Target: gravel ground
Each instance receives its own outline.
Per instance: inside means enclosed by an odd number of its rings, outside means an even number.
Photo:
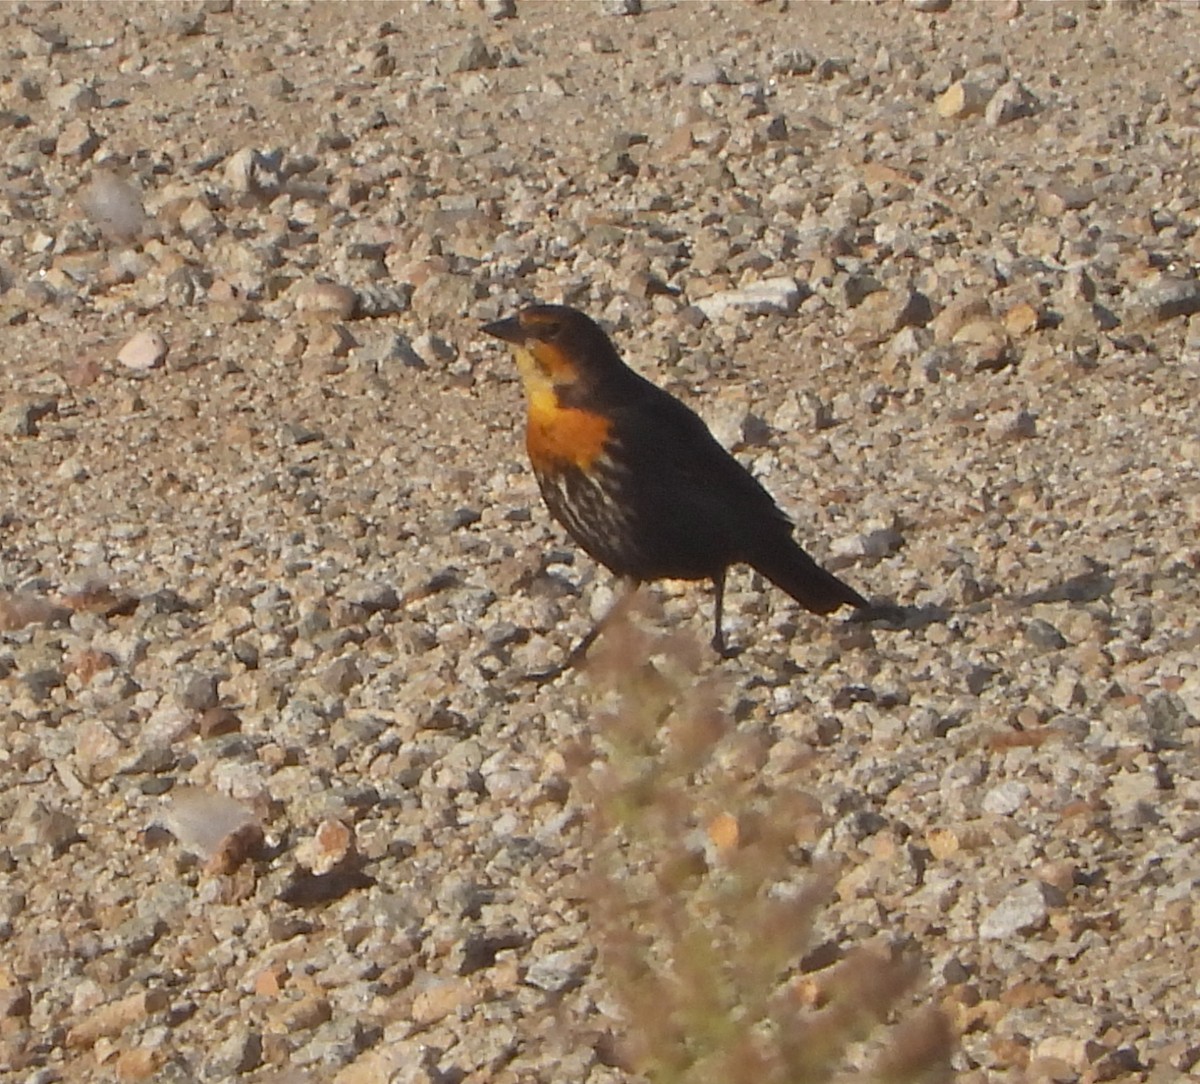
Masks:
[[[738,659],[704,659],[739,730],[768,743],[763,790],[812,794],[820,820],[800,854],[835,860],[841,873],[821,934],[828,958],[868,940],[915,945],[927,963],[919,998],[944,1006],[962,1040],[955,1060],[965,1079],[1170,1081],[1200,1066],[1195,887],[1200,856],[1200,636],[1197,631],[1200,420],[1200,6],[1188,3],[993,4],[579,3],[396,4],[224,3],[193,5],[6,3],[0,15],[0,366],[0,1079],[19,1081],[626,1081],[596,1049],[609,1005],[578,884],[585,817],[562,750],[595,720],[586,672],[535,687],[521,676],[558,659],[611,598],[611,582],[548,521],[521,449],[521,394],[510,358],[477,328],[531,298],[576,304],[606,324],[633,365],[692,404],[794,515],[807,548],[865,593],[908,608],[901,628],[814,618],[742,570],[731,577],[726,616]],[[712,598],[699,585],[660,584],[657,623],[708,637]]]

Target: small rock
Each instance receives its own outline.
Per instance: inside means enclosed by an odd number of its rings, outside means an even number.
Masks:
[[[186,678],[178,692],[179,705],[188,711],[203,712],[215,707],[219,702],[219,682],[216,676],[208,674],[196,674]]]
[[[711,59],[706,59],[687,69],[683,74],[683,81],[685,85],[694,86],[729,85],[731,81],[723,68]]]
[[[411,307],[414,289],[410,282],[384,285],[367,285],[357,291],[357,305],[354,315],[358,317],[385,317],[407,312]]]
[[[57,413],[58,403],[56,399],[44,396],[15,395],[9,397],[0,412],[0,434],[19,437],[32,437],[37,435],[39,420]],[[6,605],[11,605],[12,599],[0,599],[0,628],[4,627],[4,610]]]
[[[889,323],[893,332],[898,332],[906,328],[924,328],[934,319],[933,307],[929,298],[922,292],[912,289],[897,291],[888,291],[888,302],[884,309],[890,316]]]
[[[750,446],[763,446],[769,444],[774,430],[764,419],[745,408],[745,406],[735,400],[730,400],[723,408],[719,407],[710,417],[710,429],[722,445],[732,450],[738,450]]]
[[[498,64],[498,56],[488,49],[482,38],[477,35],[472,35],[463,48],[453,66],[454,72],[471,72],[486,69],[496,68]]]
[[[356,292],[350,287],[330,282],[315,281],[306,284],[300,290],[295,302],[295,306],[297,313],[314,322],[339,322],[348,319],[354,314],[358,301]]]
[[[934,107],[939,116],[948,119],[960,119],[984,113],[989,103],[989,95],[987,90],[978,84],[959,80],[949,86],[935,101]]]
[[[181,230],[197,243],[202,244],[221,232],[222,226],[205,201],[199,199],[191,201],[179,214],[178,225]]]
[[[23,984],[0,986],[0,1020],[26,1019],[30,1016],[32,1009],[32,1001],[30,988]]]
[[[601,14],[612,16],[635,16],[643,13],[642,0],[600,0],[599,5]]]
[[[1065,299],[1068,305],[1080,302],[1090,304],[1096,299],[1096,286],[1094,281],[1088,273],[1083,268],[1073,268],[1065,275],[1059,294],[1060,298]]]
[[[879,560],[899,551],[904,543],[903,536],[895,528],[880,528],[869,532],[848,536],[843,536],[833,540],[830,545],[831,567],[835,566],[840,568],[855,560],[863,558]]]
[[[1170,746],[1183,740],[1185,730],[1196,725],[1197,721],[1192,709],[1188,704],[1188,698],[1163,692],[1149,697],[1145,705],[1144,718],[1147,730],[1153,737],[1155,743]],[[1180,688],[1181,693],[1190,692],[1185,682]]]
[[[1010,343],[1003,326],[993,319],[985,318],[968,321],[956,331],[952,339],[953,344],[967,348],[969,358],[977,371],[997,371],[1005,367],[1011,362]]]
[[[326,691],[335,695],[344,696],[362,681],[362,674],[354,660],[350,658],[338,658],[322,671],[320,678],[321,685]]]
[[[168,353],[168,345],[164,337],[157,332],[144,331],[138,333],[125,343],[117,354],[117,361],[128,368],[137,371],[151,370],[160,367],[164,362]]]
[[[785,432],[797,430],[802,432],[810,428],[817,431],[832,428],[836,423],[832,408],[826,400],[809,389],[792,392],[786,397],[772,420],[773,428]]]
[[[100,145],[101,141],[99,136],[87,121],[76,119],[64,126],[55,144],[55,154],[61,158],[76,158],[84,160],[91,158]]]
[[[879,343],[894,336],[902,329],[898,326],[900,315],[904,302],[900,295],[882,289],[868,295],[852,309],[850,325],[857,337],[868,336]],[[910,344],[899,346],[893,345],[892,350],[893,354],[903,354]]]
[[[273,72],[267,78],[265,85],[266,93],[273,99],[284,99],[294,92],[295,86],[286,76],[279,72]]]
[[[496,21],[517,17],[516,0],[483,0],[483,12],[489,18]]]
[[[827,57],[818,63],[815,73],[817,78],[822,81],[829,81],[840,75],[847,75],[850,67],[850,61],[843,57]]]
[[[263,197],[270,197],[277,193],[282,186],[281,168],[282,154],[277,151],[266,154],[254,148],[246,147],[233,154],[226,163],[224,174],[226,182],[236,194]]]
[[[432,983],[415,996],[411,1010],[413,1022],[422,1025],[428,1025],[444,1018],[473,1002],[476,996],[469,981],[465,980],[452,980]]]
[[[1087,703],[1087,692],[1079,679],[1079,675],[1070,669],[1064,668],[1059,673],[1057,678],[1049,691],[1049,697],[1052,703],[1064,713]]]
[[[812,54],[802,49],[790,49],[776,55],[772,62],[772,71],[778,75],[809,75],[815,70],[817,61]]]
[[[1069,184],[1063,181],[1056,180],[1037,192],[1037,202],[1040,212],[1055,219],[1068,210],[1080,210],[1089,206],[1095,199],[1094,191],[1090,186]]]
[[[35,38],[46,47],[46,52],[52,55],[66,50],[70,39],[59,27],[52,24],[44,24],[32,27]]]
[[[240,718],[232,709],[218,705],[200,712],[197,722],[197,730],[201,738],[206,739],[241,732],[242,726]]]
[[[394,611],[400,607],[400,598],[394,587],[387,583],[371,582],[363,582],[346,587],[342,596],[345,601],[361,608],[369,614],[379,612]]]
[[[861,537],[863,556],[869,559],[881,559],[899,551],[904,546],[904,539],[900,532],[893,528],[882,528],[868,532]]]
[[[1039,1042],[1034,1048],[1035,1058],[1040,1062],[1050,1061],[1059,1062],[1069,1067],[1072,1071],[1070,1076],[1062,1079],[1075,1079],[1089,1064],[1089,1047],[1095,1045],[1093,1040],[1080,1036],[1051,1035]],[[1046,1074],[1047,1078],[1053,1080],[1060,1079],[1056,1074]]]
[[[204,1080],[226,1080],[252,1072],[263,1064],[263,1041],[261,1033],[236,1022],[230,1028],[230,1032],[209,1045],[203,1066]]]
[[[418,370],[426,370],[429,366],[425,359],[416,349],[413,343],[403,333],[395,333],[384,347],[382,360],[394,360],[399,362],[406,368]]]
[[[846,307],[852,309],[856,308],[870,295],[884,290],[883,286],[875,276],[868,274],[852,274],[847,277],[843,285],[843,291]]]
[[[51,666],[46,666],[30,670],[23,675],[23,682],[30,695],[36,702],[41,703],[49,699],[55,689],[60,688],[64,683],[65,677],[61,669]]]
[[[578,985],[589,969],[589,963],[586,953],[579,949],[552,952],[538,959],[528,967],[525,978],[527,984],[550,993],[562,993]]]
[[[932,322],[932,328],[935,340],[939,345],[950,343],[958,332],[971,321],[991,318],[991,310],[986,298],[968,295],[956,299],[945,306]]]
[[[906,0],[907,6],[918,12],[927,13],[943,13],[949,10],[951,4],[951,0]]]
[[[168,26],[170,32],[182,38],[200,36],[205,32],[206,22],[206,12],[200,8],[192,11],[177,11],[169,21]]]
[[[1134,296],[1128,307],[1128,316],[1132,320],[1146,324],[1155,324],[1179,317],[1188,317],[1200,312],[1200,280],[1172,278],[1164,276],[1141,287]]]
[[[769,142],[782,142],[787,140],[789,136],[789,130],[785,116],[776,114],[767,121],[762,133]]]
[[[700,310],[707,319],[715,321],[721,319],[730,313],[749,316],[772,314],[793,315],[798,310],[803,294],[799,283],[794,278],[774,278],[759,281],[740,289],[722,291],[697,300],[693,306]]]
[[[614,181],[624,176],[636,177],[639,172],[639,167],[632,157],[625,151],[611,151],[600,158],[597,164],[597,170]]]
[[[1040,107],[1038,99],[1021,84],[1014,80],[1010,80],[999,87],[988,103],[984,114],[987,124],[992,127],[998,127],[1024,117],[1033,115]]]
[[[332,1018],[333,1012],[332,1006],[327,998],[314,995],[309,995],[294,1003],[285,1002],[278,1006],[279,1012],[275,1018],[289,1035],[314,1029],[326,1023]]]
[[[80,841],[79,824],[75,817],[61,809],[37,802],[32,811],[25,819],[24,830],[22,837],[23,842],[32,843],[46,848],[55,856],[61,855],[72,845]]]
[[[357,341],[342,324],[332,324],[321,327],[315,331],[307,345],[306,356],[322,360],[333,359],[342,359],[348,356],[358,345]],[[341,372],[346,367],[344,362],[326,369],[327,372]]]
[[[1025,409],[1016,409],[1003,411],[988,420],[988,431],[994,436],[1003,440],[1029,439],[1036,435],[1036,417]]]
[[[89,719],[80,724],[75,740],[75,765],[81,777],[89,782],[98,782],[111,777],[116,772],[119,758],[123,750],[122,743],[109,727],[99,720]]]
[[[1026,640],[1033,646],[1044,651],[1054,651],[1064,649],[1067,645],[1067,640],[1055,626],[1044,620],[1035,618],[1025,626],[1024,633]]]
[[[431,363],[449,363],[457,360],[459,353],[456,347],[451,343],[431,333],[424,333],[416,338],[413,342],[413,347],[422,358]]]
[[[1046,925],[1048,917],[1043,885],[1039,882],[1030,882],[1019,887],[1011,892],[984,917],[979,927],[979,936],[986,940],[1003,940],[1011,938],[1018,934],[1035,932]]]
[[[468,507],[460,507],[453,510],[446,518],[446,530],[451,531],[458,530],[478,523],[482,517],[481,513],[476,509]]]
[[[66,1035],[66,1046],[70,1049],[89,1049],[102,1039],[114,1038],[132,1026],[145,1023],[147,1017],[166,1008],[170,999],[165,989],[155,989],[131,994],[117,1001],[110,1001],[93,1010],[76,1023]]]
[[[101,102],[100,97],[93,85],[79,80],[72,80],[47,92],[45,96],[46,101],[55,108],[64,112],[83,113],[100,107]]]
[[[1000,816],[1010,816],[1022,809],[1030,797],[1030,791],[1027,785],[1015,780],[1002,783],[990,789],[985,795],[981,804],[983,810],[988,813]]]
[[[356,858],[357,852],[354,830],[338,819],[331,818],[321,822],[313,836],[299,844],[296,853],[297,860],[311,870],[314,875],[324,876],[339,866]]]
[[[1041,322],[1041,316],[1037,308],[1026,302],[1019,302],[1005,312],[1003,318],[1003,322],[1005,329],[1010,336],[1019,337],[1027,335],[1038,329]]]

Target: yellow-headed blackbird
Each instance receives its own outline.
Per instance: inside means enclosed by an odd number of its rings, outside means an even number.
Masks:
[[[680,401],[628,368],[603,330],[585,314],[566,306],[535,304],[512,317],[485,325],[483,331],[512,344],[528,404],[526,447],[547,507],[585,551],[619,577],[638,583],[663,578],[712,579],[715,589],[715,649],[725,655],[721,611],[726,571],[733,563],[747,563],[811,611],[826,614],[844,605],[867,607],[867,599],[817,564],[792,538],[793,525],[758,481],[716,441],[702,420]],[[604,622],[572,654],[581,655]]]

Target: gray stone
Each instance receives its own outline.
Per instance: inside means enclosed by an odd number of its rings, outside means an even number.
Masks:
[[[694,304],[709,320],[720,320],[732,314],[744,316],[755,316],[771,314],[792,315],[797,311],[803,295],[800,284],[793,278],[775,278],[758,281],[742,289],[722,291],[697,300]]]
[[[685,84],[693,86],[707,86],[721,84],[729,84],[730,80],[724,69],[712,59],[706,59],[694,65],[686,70],[683,75],[683,80]]]
[[[1200,312],[1200,280],[1174,278],[1165,276],[1140,288],[1135,294],[1128,307],[1129,317],[1149,323],[1159,323],[1180,317],[1189,317]]]
[[[489,49],[481,37],[477,35],[472,35],[459,53],[453,69],[457,72],[470,72],[495,68],[498,63],[498,56]]]
[[[985,795],[981,804],[984,812],[1000,816],[1011,816],[1023,808],[1029,800],[1030,791],[1028,786],[1018,781],[1009,781],[991,788]]]
[[[999,127],[1021,118],[1034,115],[1041,108],[1038,99],[1020,83],[1014,80],[1010,80],[999,87],[989,100],[984,111],[985,120],[990,127]]]
[[[1043,651],[1056,651],[1061,650],[1067,646],[1067,640],[1055,626],[1044,620],[1035,618],[1029,621],[1024,630],[1025,639],[1032,645]]]
[[[553,952],[537,959],[529,967],[526,973],[525,983],[551,993],[562,993],[576,986],[590,969],[590,954],[584,949],[573,949]]]
[[[1008,940],[1022,934],[1034,933],[1044,927],[1048,918],[1048,911],[1042,882],[1028,882],[1015,889],[985,915],[979,926],[979,936],[985,940]]]
[[[39,422],[43,419],[55,415],[58,409],[58,400],[52,397],[21,395],[9,397],[0,411],[0,435],[23,437],[32,437],[37,435]]]

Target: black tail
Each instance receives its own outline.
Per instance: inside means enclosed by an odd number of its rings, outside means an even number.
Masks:
[[[746,559],[751,566],[807,609],[818,614],[827,614],[845,604],[861,609],[869,605],[868,601],[851,587],[820,566],[789,537],[781,537],[772,540]]]

